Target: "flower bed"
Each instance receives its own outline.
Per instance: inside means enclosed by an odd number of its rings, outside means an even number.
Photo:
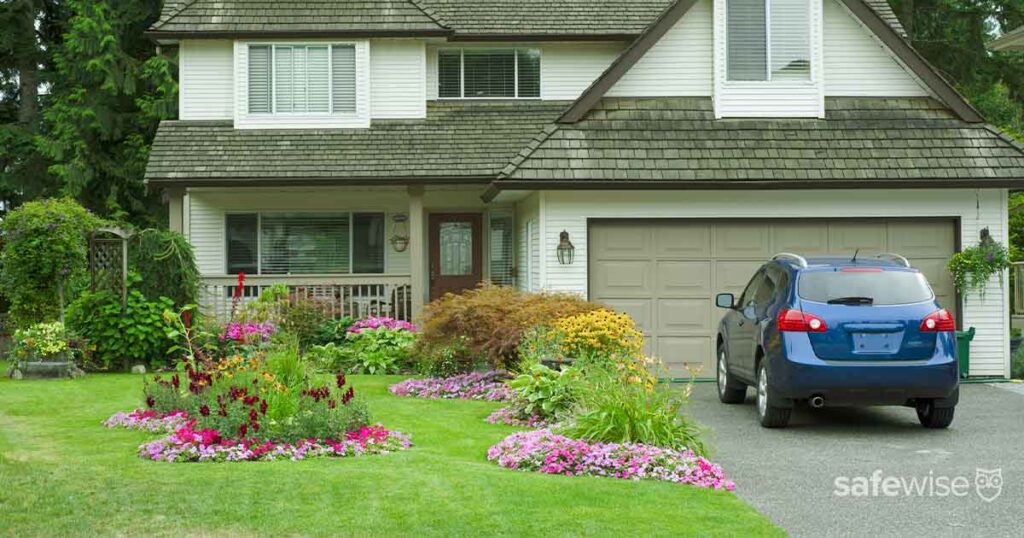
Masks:
[[[505,383],[498,380],[495,372],[486,374],[474,372],[446,378],[409,379],[396,384],[389,387],[389,391],[398,396],[431,399],[451,399],[497,401],[509,401],[512,397],[512,392]]]
[[[224,438],[215,430],[195,430],[188,426],[179,429],[167,437],[141,445],[138,452],[141,457],[155,461],[182,462],[261,461],[284,459],[295,461],[316,457],[354,457],[366,455],[383,454],[407,449],[413,445],[408,435],[388,430],[380,425],[363,427],[347,434],[344,440],[315,439],[301,440],[294,443],[279,443],[249,439],[238,439]]]
[[[485,419],[486,422],[493,424],[502,424],[526,428],[545,428],[551,425],[551,422],[539,415],[533,415],[525,419],[521,418],[521,413],[513,407],[502,407],[494,412]]]
[[[708,488],[734,490],[735,484],[726,478],[720,466],[714,464],[688,450],[680,451],[639,444],[598,443],[570,438],[555,434],[548,430],[537,430],[512,434],[488,450],[488,459],[505,468],[527,471],[574,476],[601,476],[637,480],[645,479],[667,481]]]
[[[184,411],[177,411],[167,414],[163,414],[151,409],[137,409],[129,413],[119,412],[105,421],[104,425],[109,428],[122,428],[153,432],[173,432],[195,423]]]
[[[370,331],[379,329],[394,330],[401,330],[416,333],[418,328],[415,325],[409,322],[388,317],[372,317],[358,320],[347,329],[347,333],[359,334],[365,331]]]

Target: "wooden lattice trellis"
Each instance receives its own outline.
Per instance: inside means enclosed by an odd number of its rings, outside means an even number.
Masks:
[[[96,230],[90,235],[89,248],[89,264],[92,291],[107,290],[121,296],[123,303],[126,299],[126,285],[128,273],[128,240],[131,236],[131,232],[118,228],[110,228],[104,227]]]

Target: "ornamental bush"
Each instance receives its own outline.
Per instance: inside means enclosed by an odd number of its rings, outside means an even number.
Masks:
[[[357,321],[347,329],[346,341],[342,343],[331,342],[325,345],[313,346],[306,355],[319,369],[331,372],[342,371],[359,374],[394,374],[407,369],[410,349],[416,339],[415,326],[408,322],[382,317],[375,317]]]
[[[27,327],[35,323],[60,319],[62,307],[61,298],[68,302],[87,284],[88,262],[87,236],[104,222],[71,199],[49,199],[24,204],[8,213],[0,224],[0,231],[3,235],[3,248],[0,254],[0,290],[10,301],[10,316],[15,327]]]
[[[136,287],[148,298],[168,297],[178,306],[195,303],[200,277],[192,247],[182,234],[173,231],[157,229],[146,229],[131,236],[129,247],[129,264],[132,270],[142,276]]]
[[[463,372],[471,371],[479,359],[485,360],[493,368],[513,368],[519,360],[518,348],[526,332],[532,328],[557,319],[590,311],[599,307],[575,295],[543,293],[525,293],[511,288],[485,284],[479,288],[458,294],[449,294],[431,303],[425,308],[420,325],[420,335],[414,350],[424,370],[432,370],[431,363],[444,360],[457,362],[456,369]],[[454,350],[462,351],[462,355],[455,357],[450,353]]]

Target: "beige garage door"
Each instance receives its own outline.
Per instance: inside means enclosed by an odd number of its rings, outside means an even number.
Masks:
[[[661,359],[672,377],[688,377],[688,369],[700,369],[700,377],[711,377],[715,335],[722,311],[713,307],[716,292],[740,293],[757,268],[775,253],[786,251],[805,255],[836,254],[851,255],[859,248],[861,257],[889,251],[902,254],[927,275],[942,305],[955,312],[954,287],[944,265],[956,248],[955,221],[894,219],[886,220],[782,220],[766,221],[600,220],[591,222],[589,232],[589,298],[635,317],[645,333],[649,353]]]

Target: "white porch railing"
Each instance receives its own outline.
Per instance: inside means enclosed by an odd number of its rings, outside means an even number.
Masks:
[[[373,316],[386,316],[411,322],[412,308],[411,279],[408,275],[354,276],[280,276],[262,275],[258,276],[246,276],[240,300],[243,303],[255,300],[267,288],[275,284],[284,284],[288,287],[290,296],[302,299],[313,299],[321,302],[333,317],[350,316],[354,318],[363,318]],[[199,306],[203,313],[222,321],[230,318],[233,299],[238,287],[237,277],[233,276],[204,277],[199,292]]]

